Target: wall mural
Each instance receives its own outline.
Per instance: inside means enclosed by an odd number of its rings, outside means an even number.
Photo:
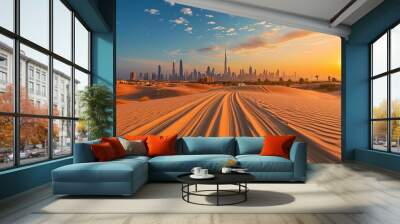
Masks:
[[[314,162],[336,162],[340,160],[341,138],[341,65],[340,38],[324,34],[311,32],[274,24],[268,21],[260,21],[177,4],[161,0],[140,0],[136,1],[122,0],[117,3],[117,134],[122,135],[130,133],[139,135],[150,134],[167,135],[177,133],[181,136],[254,136],[294,134],[301,140],[309,143],[309,161]]]

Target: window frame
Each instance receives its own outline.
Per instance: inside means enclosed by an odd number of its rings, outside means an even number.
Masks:
[[[369,140],[370,150],[384,152],[394,154],[400,154],[400,152],[396,152],[392,151],[392,121],[400,121],[400,117],[392,117],[392,101],[391,94],[392,88],[391,84],[392,76],[400,72],[400,67],[395,68],[391,69],[391,50],[392,52],[391,43],[391,33],[392,29],[400,25],[400,20],[392,25],[374,39],[368,44],[369,50],[369,113]],[[387,95],[387,103],[386,107],[387,113],[385,118],[373,118],[373,81],[382,77],[386,77]],[[373,72],[373,44],[386,34],[387,36],[387,64],[386,71],[382,73],[374,75]],[[387,138],[386,139],[386,151],[381,150],[374,148],[374,143],[373,122],[377,121],[386,121],[387,130],[386,131]]]
[[[5,117],[10,116],[13,120],[13,166],[0,168],[0,172],[21,167],[44,162],[55,159],[60,159],[72,156],[74,151],[75,135],[75,124],[80,118],[75,116],[75,107],[70,108],[72,111],[70,116],[61,116],[53,115],[53,58],[67,65],[71,66],[71,83],[75,83],[75,68],[89,76],[89,81],[88,85],[92,86],[92,73],[91,69],[92,61],[91,53],[92,45],[91,41],[92,35],[92,31],[85,22],[79,15],[65,0],[58,0],[71,11],[71,16],[70,20],[71,24],[71,58],[68,59],[54,52],[53,25],[54,18],[53,15],[53,0],[48,0],[49,4],[49,48],[47,49],[39,45],[20,35],[20,0],[13,0],[14,19],[14,32],[0,26],[0,34],[13,40],[14,47],[13,52],[13,62],[12,67],[14,83],[14,87],[13,112],[4,112],[0,111],[0,115]],[[46,115],[21,113],[20,108],[20,45],[22,44],[48,56],[49,60],[48,67],[48,84],[46,89],[48,93],[46,93],[48,98],[48,111]],[[48,143],[48,157],[40,161],[31,163],[21,164],[20,157],[20,119],[25,117],[28,118],[42,118],[47,119],[48,125],[48,134],[47,139]],[[64,120],[71,121],[72,126],[71,141],[71,154],[54,157],[53,134],[53,120]],[[89,66],[87,70],[75,63],[75,18],[81,23],[88,32],[89,36],[88,43],[88,58]],[[72,102],[73,106],[75,102],[75,89],[73,84],[70,91],[73,93]],[[29,75],[27,72],[26,76],[29,80]],[[34,80],[36,79],[34,71]]]

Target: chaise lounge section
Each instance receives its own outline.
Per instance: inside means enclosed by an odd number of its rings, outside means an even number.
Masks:
[[[263,182],[274,182],[278,181],[291,182],[302,182],[306,181],[307,155],[306,144],[299,142],[293,143],[290,153],[290,159],[273,156],[260,156],[259,154],[263,145],[264,137],[183,137],[178,139],[176,145],[177,155],[159,156],[151,158],[146,156],[128,156],[121,159],[105,162],[96,162],[95,158],[91,151],[91,144],[95,144],[100,141],[94,141],[76,144],[74,154],[74,163],[53,170],[53,194],[82,195],[132,195],[143,185],[149,181],[155,182],[168,181],[176,181],[176,177],[181,174],[190,172],[192,168],[198,166],[206,168],[213,172],[217,172],[231,160],[236,160],[241,167],[246,169],[256,177],[256,181]]]

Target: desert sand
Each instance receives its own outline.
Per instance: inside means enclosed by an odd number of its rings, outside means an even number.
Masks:
[[[179,86],[174,86],[175,92],[170,96],[165,92],[164,97],[150,97],[143,101],[139,100],[143,94],[140,88],[125,92],[124,104],[118,104],[117,113],[117,135],[132,134],[142,135],[147,134],[156,134],[165,135],[177,133],[181,136],[263,136],[267,134],[295,134],[299,141],[309,142],[309,152],[308,159],[312,162],[336,162],[340,160],[341,129],[340,124],[340,97],[335,95],[313,91],[280,86],[255,86],[199,88],[192,88],[185,86],[180,91]]]

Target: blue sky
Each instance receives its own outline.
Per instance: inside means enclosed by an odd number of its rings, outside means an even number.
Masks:
[[[232,63],[232,70],[236,72],[240,67],[247,68],[255,58],[266,57],[273,55],[279,55],[278,47],[292,40],[308,36],[312,33],[274,24],[267,21],[260,21],[177,4],[172,4],[164,0],[118,0],[117,5],[117,78],[127,78],[130,72],[156,72],[158,63],[162,66],[163,71],[170,72],[173,60],[183,59],[185,70],[190,71],[194,69],[204,71],[208,65],[215,67],[218,72],[222,72],[224,50],[227,49],[229,62]]]

